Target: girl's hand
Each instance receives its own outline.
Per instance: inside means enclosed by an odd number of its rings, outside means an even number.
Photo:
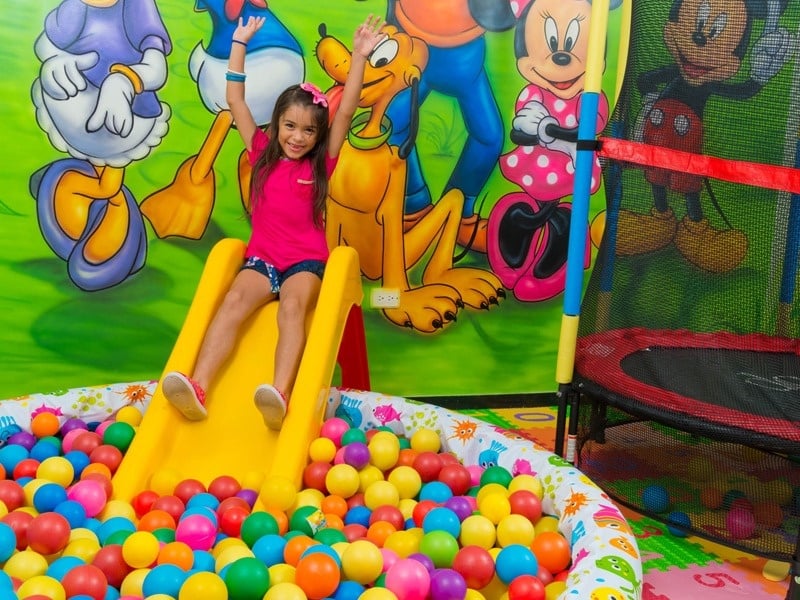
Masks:
[[[243,18],[239,16],[238,25],[232,36],[232,40],[247,44],[253,36],[263,25],[265,21],[265,17],[259,17],[249,16],[247,23],[243,23]]]
[[[384,20],[378,16],[369,15],[365,21],[357,28],[354,34],[353,51],[367,58],[374,49],[387,35],[380,31],[385,24]]]

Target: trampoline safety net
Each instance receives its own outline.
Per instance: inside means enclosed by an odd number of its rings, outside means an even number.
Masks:
[[[634,0],[628,57],[621,92],[600,144],[606,206],[592,224],[592,237],[600,246],[582,303],[573,380],[578,393],[576,461],[581,470],[619,502],[683,530],[763,556],[789,561],[794,553],[800,519],[800,314],[795,292],[800,242],[800,67],[797,50],[800,0],[684,1]]]

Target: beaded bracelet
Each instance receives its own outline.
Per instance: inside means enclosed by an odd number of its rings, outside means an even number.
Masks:
[[[233,38],[232,43],[241,45],[247,47],[247,43],[243,41],[234,39]]]
[[[247,74],[229,70],[226,73],[226,80],[234,82],[244,82],[246,79],[246,75]]]

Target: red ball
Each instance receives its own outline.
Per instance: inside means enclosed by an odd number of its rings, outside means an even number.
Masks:
[[[200,481],[196,479],[186,479],[179,482],[174,489],[173,494],[179,498],[184,504],[188,503],[189,499],[198,494],[207,492],[205,485]]]
[[[541,518],[542,512],[542,506],[541,501],[537,495],[528,490],[518,490],[509,495],[509,501],[512,514],[517,514],[525,517],[534,524]]]
[[[185,510],[185,505],[177,496],[171,495],[165,495],[158,498],[153,504],[151,510],[162,510],[170,514],[177,523]]]
[[[369,520],[369,525],[382,521],[389,523],[398,531],[405,529],[405,520],[402,513],[397,507],[390,505],[382,505],[375,508],[370,515]]]
[[[111,473],[115,473],[124,456],[120,449],[112,445],[106,444],[101,444],[92,450],[89,454],[90,461],[94,463],[100,463],[108,467]]]
[[[74,450],[80,451],[88,455],[99,446],[102,444],[102,438],[97,433],[89,431],[85,431],[76,436],[73,441],[71,449]]]
[[[18,482],[11,480],[0,480],[0,499],[5,505],[9,513],[20,507],[25,505],[25,494],[23,488]]]
[[[364,492],[358,492],[346,500],[348,508],[348,510],[354,507],[359,506],[365,506]]]
[[[219,527],[221,531],[230,537],[239,537],[243,521],[249,516],[250,511],[240,506],[232,506],[219,515]]]
[[[455,464],[463,466],[460,460],[456,455],[451,452],[442,452],[438,454],[438,455],[443,466],[450,464]]]
[[[211,481],[208,487],[208,492],[221,501],[229,497],[234,496],[241,490],[241,486],[235,478],[226,475],[222,475]]]
[[[342,532],[345,536],[348,542],[351,542],[362,539],[366,539],[367,531],[367,527],[358,523],[354,523],[346,525],[342,528]]]
[[[121,544],[111,544],[101,547],[90,563],[100,569],[106,577],[109,585],[119,589],[126,576],[134,569],[126,563],[123,557]]]
[[[61,514],[54,512],[46,512],[35,516],[28,526],[27,537],[29,548],[45,556],[59,552],[65,548],[69,540],[71,529],[69,522]]]
[[[571,551],[569,543],[560,533],[551,531],[544,531],[537,535],[531,544],[531,549],[536,556],[538,563],[543,566],[552,573],[559,573],[568,567],[571,560]]]
[[[466,494],[471,486],[471,476],[468,470],[458,462],[452,463],[444,464],[439,473],[437,479],[446,485],[450,488],[454,496],[460,496]]]
[[[430,510],[439,506],[439,504],[432,500],[421,500],[415,505],[412,511],[412,519],[417,527],[422,527],[423,520]]]
[[[108,585],[108,581],[103,571],[96,566],[88,564],[75,567],[68,571],[61,581],[67,597],[86,595],[91,597],[95,600],[104,600],[106,596]]]
[[[325,482],[326,476],[332,465],[325,461],[313,461],[304,468],[303,475],[303,483],[305,487],[315,489],[327,494],[328,492]]]
[[[30,513],[24,511],[16,510],[2,517],[0,521],[10,526],[14,533],[17,541],[16,546],[18,550],[26,550],[28,543],[27,532],[30,524],[34,518]]]
[[[520,575],[510,582],[508,589],[508,596],[509,600],[545,600],[546,596],[544,583],[535,576],[531,575]]]
[[[442,467],[442,461],[438,454],[430,451],[424,451],[418,453],[414,460],[412,467],[419,473],[421,480],[425,483],[436,480]]]
[[[461,574],[469,588],[478,590],[486,586],[491,582],[495,572],[495,563],[490,553],[485,549],[479,546],[473,545],[468,545],[460,549],[456,554],[453,560],[452,569]]]
[[[154,503],[160,496],[157,492],[150,490],[145,490],[134,496],[131,503],[137,517],[140,518],[145,514],[151,510]]]
[[[13,478],[16,480],[26,477],[36,478],[36,473],[40,463],[38,460],[31,458],[27,458],[18,462],[14,468],[12,474]]]
[[[221,515],[230,508],[234,507],[238,507],[244,509],[249,513],[251,510],[251,508],[247,501],[240,497],[234,496],[227,498],[221,502],[216,509],[217,516]]]

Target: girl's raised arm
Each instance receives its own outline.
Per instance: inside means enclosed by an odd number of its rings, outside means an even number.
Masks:
[[[370,54],[374,49],[387,35],[380,31],[385,23],[381,17],[369,15],[365,21],[357,28],[354,34],[352,59],[349,72],[345,82],[341,101],[333,120],[329,135],[328,154],[332,159],[337,157],[348,132],[354,114],[358,106],[364,75],[366,62]]]
[[[245,101],[245,57],[248,42],[263,25],[265,21],[264,17],[254,17],[250,16],[246,24],[240,16],[237,28],[233,33],[226,80],[226,99],[238,131],[248,151],[251,150],[251,144],[257,125],[250,110]]]

